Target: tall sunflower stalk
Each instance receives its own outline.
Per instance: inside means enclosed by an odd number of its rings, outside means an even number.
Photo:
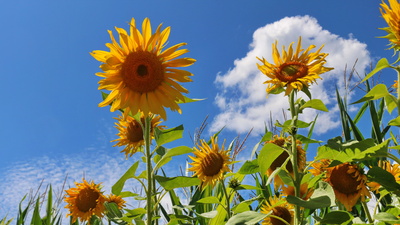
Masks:
[[[153,204],[152,199],[155,192],[153,188],[155,183],[154,178],[152,162],[151,143],[151,136],[150,132],[151,128],[151,122],[152,118],[148,115],[145,119],[145,123],[143,129],[143,136],[145,143],[145,155],[146,159],[147,177],[147,181],[146,200],[147,204],[146,205],[147,219],[147,223],[148,225],[152,224],[153,212]]]

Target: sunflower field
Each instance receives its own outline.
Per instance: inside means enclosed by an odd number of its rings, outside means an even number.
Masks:
[[[367,88],[366,94],[355,102],[350,102],[336,91],[343,135],[326,140],[313,140],[313,132],[318,116],[310,122],[299,120],[303,110],[329,111],[323,101],[312,97],[309,91],[325,73],[335,69],[324,66],[329,58],[323,46],[302,46],[302,37],[293,37],[293,42],[288,46],[279,46],[279,39],[272,43],[272,61],[267,61],[262,54],[257,57],[258,62],[255,66],[264,76],[267,95],[284,95],[289,104],[287,121],[274,123],[273,129],[267,129],[257,144],[250,149],[252,158],[243,162],[235,159],[244,146],[238,139],[224,141],[220,131],[206,138],[201,138],[202,125],[194,140],[194,146],[173,146],[183,135],[183,124],[169,129],[161,123],[167,120],[167,111],[181,112],[180,104],[189,103],[195,104],[201,99],[192,99],[184,95],[190,92],[181,85],[191,80],[192,73],[186,68],[195,63],[195,59],[184,57],[189,49],[182,48],[187,43],[180,43],[169,46],[170,27],[163,28],[161,24],[154,30],[148,18],[139,23],[134,19],[130,21],[128,29],[116,28],[116,33],[109,31],[111,42],[105,44],[108,50],[96,50],[90,53],[100,64],[100,72],[95,73],[100,79],[98,89],[102,90],[99,107],[107,107],[117,115],[115,126],[118,139],[112,141],[115,147],[122,147],[123,157],[133,162],[125,174],[115,174],[119,179],[112,187],[111,194],[105,195],[99,179],[95,181],[83,179],[63,192],[63,204],[56,204],[51,186],[44,196],[39,197],[25,207],[20,204],[17,218],[9,219],[5,217],[0,220],[0,225],[17,224],[47,225],[54,224],[65,224],[65,216],[69,224],[167,225],[223,225],[257,224],[272,225],[332,224],[400,224],[400,148],[396,132],[400,124],[400,88],[398,84],[400,77],[400,3],[396,0],[380,3],[381,15],[389,27],[382,28],[389,43],[389,50],[394,52],[393,59],[382,58],[359,82]],[[186,169],[180,176],[171,176],[163,167],[177,156],[187,158]],[[393,84],[373,84],[373,76],[391,70],[398,74]],[[138,185],[139,192],[128,190],[124,187],[128,180],[134,180]],[[307,161],[306,155],[309,148],[316,148],[316,154],[312,161]],[[370,120],[369,130],[359,128],[362,120]],[[358,106],[354,117],[349,114],[350,106]],[[61,205],[70,213],[66,215],[61,214]],[[128,198],[137,203],[134,207],[127,203]],[[140,155],[140,160],[132,160],[133,155]],[[170,202],[172,209],[166,207],[164,201]]]

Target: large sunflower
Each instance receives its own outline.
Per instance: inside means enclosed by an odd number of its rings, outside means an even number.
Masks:
[[[68,208],[70,212],[67,216],[72,216],[74,223],[78,217],[82,223],[84,221],[89,221],[92,216],[95,215],[101,218],[105,210],[104,204],[105,198],[100,189],[100,184],[95,184],[93,181],[89,183],[83,178],[83,183],[79,183],[75,182],[76,188],[71,188],[66,190],[67,196],[64,197],[64,201],[68,204],[64,208]]]
[[[197,176],[202,182],[202,186],[210,185],[213,187],[217,181],[222,180],[225,172],[229,172],[231,171],[228,165],[232,163],[232,162],[227,150],[225,152],[223,144],[220,148],[217,142],[217,138],[211,138],[211,148],[206,141],[202,140],[198,147],[199,148],[194,148],[195,152],[194,153],[195,156],[189,156],[193,161],[192,163],[188,163],[193,166],[187,170],[194,172],[193,176]]]
[[[299,37],[297,48],[293,51],[292,42],[289,46],[288,51],[286,51],[284,45],[282,48],[282,57],[277,48],[277,40],[272,46],[272,53],[274,64],[269,63],[266,59],[257,57],[263,64],[257,64],[260,71],[271,79],[264,82],[268,84],[267,93],[269,93],[276,89],[286,88],[285,95],[288,95],[293,89],[300,90],[319,79],[320,79],[320,74],[327,72],[334,68],[323,67],[326,62],[327,53],[320,53],[322,46],[315,52],[311,53],[309,51],[316,47],[313,45],[310,46],[304,51],[301,46],[301,37]]]
[[[389,0],[390,8],[383,0],[382,2],[380,11],[382,15],[389,27],[383,28],[382,29],[389,33],[388,34],[388,35],[384,37],[387,38],[391,43],[391,48],[395,49],[396,51],[400,50],[400,3],[396,0]]]
[[[399,164],[391,164],[390,161],[384,160],[386,161],[380,161],[382,160],[378,161],[378,166],[387,171],[393,175],[396,181],[396,182],[400,183],[400,168]],[[370,182],[366,184],[370,187],[371,192],[372,191],[379,192],[379,188],[382,186],[379,183],[375,182]]]
[[[289,154],[285,151],[283,151],[272,163],[266,172],[266,173],[269,177],[277,168],[282,166],[282,164],[286,161],[289,156]],[[297,144],[297,158],[298,170],[302,171],[304,169],[306,161],[306,155],[304,149],[302,148],[302,144],[300,140],[296,140]],[[291,143],[291,139],[290,137],[284,138],[286,137],[280,137],[276,135],[274,135],[273,139],[265,143],[272,143],[280,147],[287,149],[292,148],[290,147]],[[274,180],[275,188],[277,188],[285,183],[281,180],[279,176],[275,176]],[[294,174],[293,167],[291,162],[286,163],[286,170],[292,175]]]
[[[366,182],[367,178],[364,174],[360,173],[358,166],[347,163],[343,163],[336,166],[327,168],[327,176],[326,181],[330,183],[330,184],[334,190],[335,195],[338,201],[342,203],[348,211],[351,211],[353,206],[357,203],[358,200],[361,196],[361,201],[364,201],[366,196],[370,197],[370,193],[366,187]]]
[[[290,224],[293,224],[294,218],[294,208],[292,204],[287,203],[286,199],[282,198],[278,198],[274,196],[275,197],[270,197],[268,202],[265,202],[261,209],[261,213],[268,214],[278,217]],[[267,216],[262,222],[261,224],[266,225],[286,225],[284,222],[277,218],[271,217],[272,216]]]
[[[112,91],[104,101],[98,105],[102,107],[112,104],[110,110],[113,111],[120,109],[129,108],[133,115],[140,111],[147,115],[150,113],[155,114],[159,114],[165,120],[167,116],[164,107],[170,108],[171,110],[181,112],[177,102],[186,102],[182,93],[188,93],[188,91],[176,82],[190,82],[191,73],[185,70],[175,69],[178,67],[184,67],[192,65],[195,61],[193,58],[176,58],[188,52],[188,49],[177,49],[187,43],[181,43],[164,50],[167,41],[170,33],[170,26],[162,31],[160,24],[153,35],[150,21],[147,17],[142,24],[142,33],[137,29],[134,18],[130,23],[130,35],[124,29],[116,28],[119,35],[119,44],[115,39],[111,31],[109,31],[112,43],[105,44],[111,51],[106,51],[96,50],[90,54],[97,60],[103,63],[100,67],[104,72],[95,73],[96,75],[105,78],[99,81],[99,89],[104,89]]]
[[[126,157],[131,157],[135,153],[140,150],[140,149],[144,144],[143,130],[141,124],[133,118],[126,113],[125,113],[117,118],[118,122],[115,127],[119,130],[118,134],[119,138],[111,142],[118,141],[113,147],[118,146],[125,146],[125,148],[120,152],[124,152]],[[153,137],[153,132],[155,127],[163,128],[165,126],[158,126],[162,121],[160,116],[153,116],[151,123],[150,132],[150,136]],[[141,117],[141,123],[145,124],[145,119],[143,114]]]
[[[125,208],[125,205],[126,201],[121,198],[123,197],[116,195],[111,194],[106,196],[105,197],[105,202],[112,203],[114,203],[119,207],[117,208],[121,210],[124,206]]]

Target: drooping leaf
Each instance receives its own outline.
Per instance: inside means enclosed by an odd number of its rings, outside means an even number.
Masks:
[[[116,195],[120,195],[121,192],[123,188],[126,181],[127,180],[134,177],[135,175],[136,169],[138,168],[139,162],[140,161],[136,161],[125,173],[112,187],[112,193]]]
[[[390,65],[387,59],[385,58],[383,58],[379,60],[375,67],[371,72],[366,75],[366,77],[361,81],[364,82],[370,78],[378,72],[383,69],[390,67]]]
[[[366,95],[357,101],[351,104],[355,104],[360,103],[366,101],[379,99],[384,97],[388,95],[389,93],[387,89],[386,85],[382,84],[377,84],[379,85],[374,86]]]
[[[246,161],[240,168],[238,172],[238,173],[243,174],[252,174],[258,172],[259,172],[259,167],[257,159],[255,159],[251,161]]]
[[[327,112],[329,111],[325,105],[321,100],[317,99],[312,99],[308,101],[300,107],[300,110],[307,108],[312,108],[318,110]]]
[[[345,211],[332,211],[324,216],[324,217],[320,222],[320,224],[327,224],[331,225],[336,224],[340,225],[349,224],[346,222],[351,222],[351,221],[354,217],[349,213]]]
[[[384,222],[392,224],[400,223],[400,219],[397,218],[397,217],[390,213],[385,212],[381,212],[377,214],[374,217],[374,219]]]
[[[329,207],[331,205],[331,201],[329,197],[327,196],[320,196],[315,198],[311,198],[307,201],[304,200],[300,198],[290,195],[288,196],[287,197],[287,201],[292,204],[293,204],[306,208],[313,209]]]
[[[226,225],[252,225],[256,224],[260,221],[267,217],[267,214],[251,211],[247,211],[235,215],[232,217],[227,221]]]
[[[197,203],[210,204],[220,204],[220,200],[217,197],[213,196],[208,196],[210,197],[206,197],[201,199],[197,201]]]
[[[397,183],[394,176],[389,172],[379,167],[376,166],[369,169],[367,175],[370,180],[376,182],[380,184],[384,187],[389,191],[399,191],[400,189],[400,184]]]
[[[200,183],[201,183],[199,179],[195,177],[186,177],[182,176],[172,177],[165,177],[156,175],[155,178],[160,185],[166,190],[168,191],[172,190],[176,188],[188,187],[193,186],[200,185]]]
[[[166,151],[165,153],[157,163],[155,167],[156,169],[161,167],[171,160],[173,156],[176,156],[185,154],[193,152],[193,149],[186,146],[180,146],[170,149],[166,149]]]
[[[270,167],[273,162],[279,155],[283,153],[284,149],[276,145],[271,143],[266,143],[262,148],[258,157],[258,164],[260,168],[260,172],[261,174],[265,174],[266,172]]]
[[[400,116],[396,117],[396,118],[389,121],[388,125],[393,126],[400,126]]]

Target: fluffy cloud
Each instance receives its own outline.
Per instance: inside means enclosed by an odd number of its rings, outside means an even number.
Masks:
[[[321,134],[339,126],[338,115],[338,108],[336,102],[335,89],[336,85],[343,94],[345,90],[344,79],[345,69],[350,70],[356,61],[355,70],[362,75],[370,62],[370,58],[366,44],[360,42],[350,34],[348,38],[340,37],[325,30],[320,26],[315,18],[308,16],[297,16],[295,17],[287,17],[258,29],[254,33],[249,52],[242,58],[234,60],[234,67],[225,73],[217,75],[215,82],[219,91],[215,98],[215,103],[221,112],[215,116],[210,129],[211,133],[223,128],[240,133],[247,132],[253,127],[253,134],[259,134],[263,132],[266,124],[270,119],[282,121],[288,107],[287,98],[282,95],[270,95],[266,99],[266,84],[262,84],[268,78],[260,72],[256,65],[259,61],[255,57],[263,58],[272,63],[271,46],[274,41],[278,40],[278,49],[283,45],[287,47],[292,42],[297,42],[299,36],[302,36],[302,45],[305,49],[312,44],[317,46],[315,50],[324,44],[322,52],[329,53],[325,66],[335,68],[334,70],[322,75],[323,80],[318,80],[318,85],[311,86],[311,91],[313,98],[321,99],[331,111],[325,114],[314,110],[306,110],[301,119],[307,121],[312,121],[318,113],[319,115],[315,132]]]

